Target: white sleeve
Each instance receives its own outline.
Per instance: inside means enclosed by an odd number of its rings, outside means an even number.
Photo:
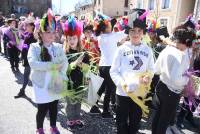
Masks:
[[[101,35],[97,37],[98,45],[99,49],[100,48],[101,42]]]
[[[28,57],[28,61],[30,65],[31,69],[35,70],[46,71],[50,70],[52,68],[53,64],[52,62],[45,62],[39,61],[37,56],[36,51],[37,48],[32,45],[34,44],[31,44],[29,49],[27,59]]]
[[[188,69],[187,66],[188,66],[187,63],[184,62],[185,58],[184,60],[184,57],[181,63],[175,59],[171,68],[172,69],[168,71],[170,71],[170,76],[171,76],[170,78],[171,82],[175,83],[175,85],[180,86],[184,86],[186,85],[188,81],[188,77],[183,75],[187,70]]]
[[[164,49],[159,55],[154,65],[154,73],[159,75],[160,73],[161,75],[161,70],[163,57]]]
[[[121,52],[119,48],[115,54],[114,59],[112,63],[110,71],[110,75],[116,86],[118,86],[118,87],[122,85],[120,84],[125,82],[121,75],[120,69],[121,65],[121,59],[122,61],[121,56]]]
[[[148,71],[152,72],[153,74],[155,70],[154,67],[154,61],[155,63],[152,50],[149,48],[149,56],[148,67]]]
[[[62,65],[63,63],[62,72],[64,74],[66,74],[68,66],[69,65],[68,60],[66,56],[62,47],[60,47],[62,58]]]
[[[115,39],[117,39],[117,41],[120,41],[126,37],[127,37],[127,34],[124,33],[124,31],[120,31],[120,32],[113,33],[115,34]]]

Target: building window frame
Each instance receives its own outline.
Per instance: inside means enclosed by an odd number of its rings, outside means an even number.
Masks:
[[[127,8],[129,7],[129,0],[124,0],[124,7]]]
[[[128,11],[124,11],[124,16],[127,16],[128,15]]]
[[[137,0],[136,7],[137,8],[139,8],[143,9],[144,5],[144,0]],[[141,7],[138,7],[138,2],[141,2]]]
[[[172,0],[169,0],[169,7],[167,8],[163,8],[162,5],[165,0],[161,0],[160,5],[160,9],[163,10],[167,10],[171,9]]]
[[[160,23],[160,26],[164,26],[161,24],[161,20],[163,19],[167,20],[167,25],[163,25],[169,27],[169,22],[170,18],[168,17],[159,17],[159,19],[158,19]]]
[[[153,9],[151,9],[149,8],[150,0],[148,0],[147,7],[147,9],[151,11],[154,10],[155,10],[156,6],[156,0],[152,0],[154,1],[153,5]]]

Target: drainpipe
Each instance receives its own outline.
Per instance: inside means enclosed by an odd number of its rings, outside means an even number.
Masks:
[[[198,14],[198,5],[200,4],[199,1],[200,0],[196,0],[195,2],[195,6],[193,14],[193,17],[195,17],[195,19],[198,19],[199,15]]]
[[[176,11],[175,19],[173,27],[174,27],[178,24],[180,15],[180,11],[181,7],[180,9],[182,2],[182,0],[177,0]]]

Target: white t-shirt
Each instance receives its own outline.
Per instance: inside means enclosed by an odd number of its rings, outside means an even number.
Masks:
[[[130,77],[132,79],[134,78],[136,74],[145,72],[149,71],[153,73],[154,69],[154,60],[152,51],[150,47],[143,43],[137,46],[131,44],[131,42],[125,42],[122,46],[121,45],[115,55],[110,71],[110,73],[111,77],[115,84],[116,84],[117,88],[116,94],[120,95],[121,96],[127,96],[125,92],[122,90],[121,85],[123,83],[129,85],[129,82],[127,81]],[[134,82],[138,84],[139,78],[138,80],[134,79],[135,80]]]
[[[52,101],[61,99],[62,98],[61,95],[55,94],[50,93],[48,90],[48,86],[50,81],[51,81],[51,76],[53,75],[49,74],[52,72],[46,71],[45,80],[45,84],[43,88],[41,88],[37,87],[33,82],[33,91],[34,99],[33,99],[36,104],[40,104],[52,102]],[[55,58],[54,51],[52,45],[48,46],[50,47],[45,47],[49,50],[48,51],[52,58],[52,61],[54,61],[54,56]]]
[[[99,66],[111,66],[113,61],[114,55],[116,52],[118,47],[117,46],[117,42],[119,42],[120,41],[128,35],[124,34],[124,31],[121,32],[111,33],[107,34],[103,34],[98,37],[98,42],[101,53],[101,55],[100,59]]]
[[[171,46],[167,46],[160,54],[155,64],[155,72],[156,74],[160,74],[160,80],[167,85],[168,88],[172,91],[178,94],[181,93],[188,81],[188,77],[183,76],[184,73],[189,69],[190,61],[190,53],[188,50],[188,49],[184,52],[181,51],[176,48]]]

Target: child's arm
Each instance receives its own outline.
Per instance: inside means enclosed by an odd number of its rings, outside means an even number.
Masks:
[[[122,86],[120,85],[125,84],[125,82],[121,75],[120,70],[119,71],[121,64],[121,52],[119,48],[115,54],[113,62],[110,70],[110,74],[112,79],[116,85],[117,86]]]
[[[28,52],[28,57],[27,55],[28,61],[29,63],[31,68],[35,70],[46,71],[53,70],[51,69],[56,69],[57,67],[57,65],[52,63],[53,62],[46,62],[40,61],[39,62],[38,57],[36,53],[37,48],[31,44]]]

